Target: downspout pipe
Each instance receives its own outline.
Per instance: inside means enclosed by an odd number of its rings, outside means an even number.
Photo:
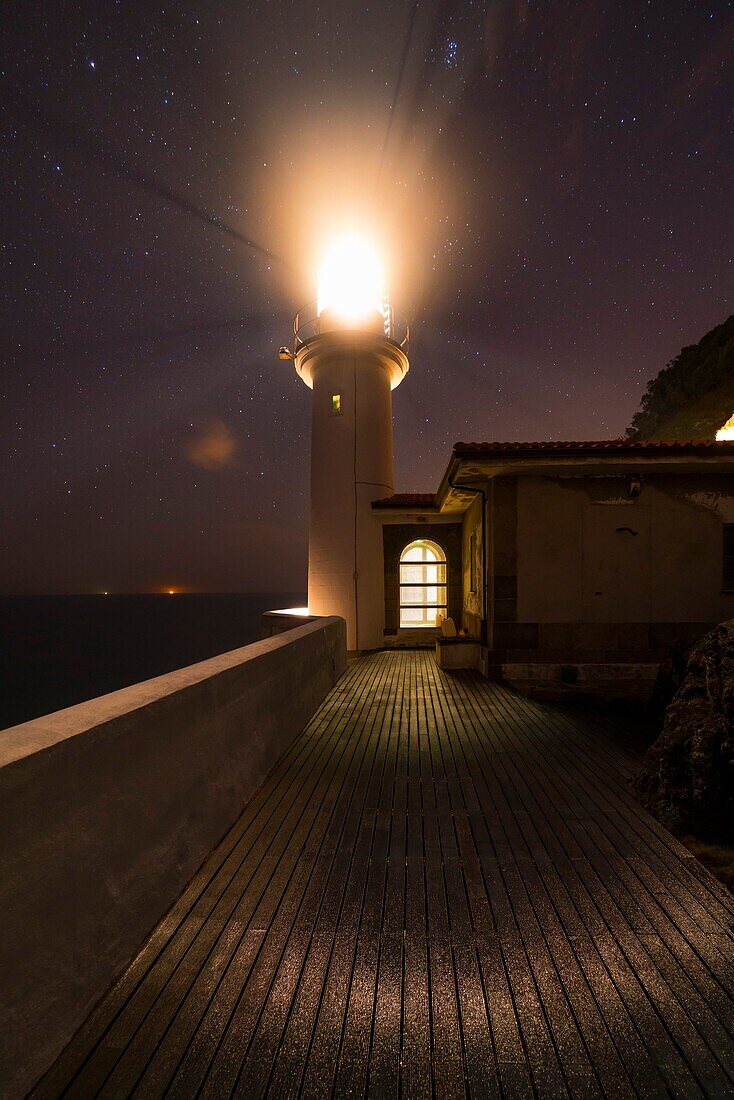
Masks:
[[[482,487],[456,483],[449,474],[447,483],[452,489],[469,491],[481,496],[482,500],[481,528],[482,534],[482,635],[479,639],[483,644],[487,644],[488,613],[488,605],[487,548],[487,525],[486,521],[487,503],[487,491]]]

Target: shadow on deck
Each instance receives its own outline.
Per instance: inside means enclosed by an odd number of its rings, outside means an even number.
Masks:
[[[734,904],[731,898],[628,792],[629,762],[606,733],[607,724],[532,701],[469,672],[443,674],[423,652],[382,652],[353,664],[216,850],[41,1083],[35,1096],[244,1096],[326,1095],[423,1096],[727,1096],[734,1092]]]

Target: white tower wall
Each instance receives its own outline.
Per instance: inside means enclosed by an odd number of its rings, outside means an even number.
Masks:
[[[377,333],[344,330],[326,332],[310,340],[296,354],[296,368],[313,391],[312,416],[310,529],[308,595],[309,609],[313,614],[342,615],[347,622],[347,645],[350,650],[374,649],[383,645],[384,607],[384,573],[381,523],[371,508],[372,501],[393,493],[392,390],[408,370],[407,356],[396,344]],[[333,396],[339,396],[340,412],[334,411]]]

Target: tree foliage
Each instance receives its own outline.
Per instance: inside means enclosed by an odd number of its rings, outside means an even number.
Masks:
[[[652,380],[648,382],[646,392],[627,432],[628,437],[644,439],[658,437],[662,425],[688,406],[734,377],[734,313],[725,322],[711,330],[695,345],[687,346]]]

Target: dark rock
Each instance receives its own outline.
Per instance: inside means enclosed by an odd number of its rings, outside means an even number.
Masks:
[[[689,833],[722,841],[734,839],[734,624],[734,619],[719,626],[696,643],[690,651],[683,681],[666,710],[661,736],[648,751],[636,783],[637,794],[644,805],[671,829],[680,834]]]
[[[661,662],[648,704],[648,715],[658,734],[662,731],[665,715],[668,707],[685,679],[689,655],[694,644],[693,640],[681,640],[674,645],[665,659]]]

